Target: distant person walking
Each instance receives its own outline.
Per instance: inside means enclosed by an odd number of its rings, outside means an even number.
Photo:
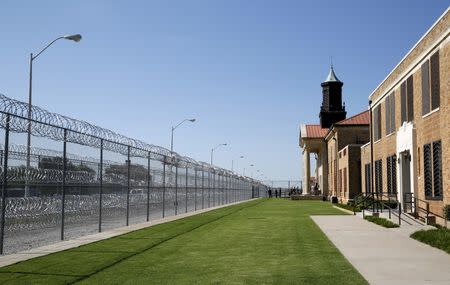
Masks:
[[[278,198],[278,190],[275,190],[275,197]]]
[[[268,192],[269,198],[272,198],[272,190],[269,188]]]

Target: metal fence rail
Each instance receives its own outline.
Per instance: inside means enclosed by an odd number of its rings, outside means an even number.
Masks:
[[[167,149],[127,137],[89,123],[46,111],[33,105],[30,119],[28,119],[28,104],[0,95],[0,129],[3,133],[4,141],[0,146],[1,182],[0,253],[11,253],[103,230],[178,214],[254,198],[265,192],[266,187],[262,182],[238,175],[230,171],[171,152]],[[34,139],[39,138],[59,145],[56,150],[43,147],[33,146],[29,149],[25,146],[11,142],[19,136],[27,133],[29,124]],[[28,160],[31,167],[26,167]],[[91,154],[85,155],[88,150]]]

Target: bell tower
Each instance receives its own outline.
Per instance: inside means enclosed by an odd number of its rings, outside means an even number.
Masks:
[[[322,128],[328,128],[332,125],[337,122],[346,119],[346,114],[345,107],[342,103],[342,90],[343,82],[340,81],[335,74],[333,67],[331,64],[329,73],[325,81],[322,84],[321,82],[323,99],[319,117],[320,117],[320,123]]]

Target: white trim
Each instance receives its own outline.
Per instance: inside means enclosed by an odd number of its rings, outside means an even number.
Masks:
[[[300,127],[300,137],[303,138],[307,136],[306,125],[307,124],[301,124]]]
[[[361,149],[368,146],[369,144],[370,146],[370,140],[369,142],[365,144],[360,146]]]
[[[412,52],[420,43],[444,17],[450,10],[450,7],[448,7],[445,12],[441,15],[427,31],[416,43],[400,61],[391,71],[381,82],[372,92],[369,96],[369,101],[374,94],[381,86],[392,74],[400,65]],[[444,34],[432,43],[430,48],[429,48],[419,56],[420,59],[419,62],[424,58],[423,54],[428,54],[434,47],[435,49],[436,44],[442,41],[447,37],[450,32],[450,27],[443,33]],[[388,92],[387,93],[397,85],[399,80],[395,80],[394,84],[387,88]],[[385,94],[376,99],[373,103],[373,105],[378,104],[379,101],[387,95]],[[400,80],[404,77],[410,72],[411,72],[411,68],[407,68],[406,74],[399,76]],[[417,65],[417,63],[414,63],[413,66]]]
[[[397,190],[398,200],[403,202],[404,195],[403,182],[403,171],[401,163],[401,153],[408,151],[410,156],[410,174],[409,172],[410,179],[409,183],[410,188],[410,192],[414,196],[416,192],[414,191],[416,190],[415,177],[417,177],[417,166],[415,162],[416,158],[416,153],[415,151],[417,147],[416,142],[415,126],[414,126],[413,122],[403,122],[402,126],[398,130],[396,140],[396,155],[398,160],[397,167]]]
[[[387,138],[395,134],[397,132],[395,130],[389,134],[384,137]]]
[[[433,114],[434,113],[438,112],[440,109],[440,107],[439,107],[437,108],[436,108],[433,110],[422,116],[422,118],[425,118]]]

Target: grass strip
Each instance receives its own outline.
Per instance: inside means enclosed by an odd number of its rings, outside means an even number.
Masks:
[[[310,217],[310,215],[340,215],[341,211],[322,201],[292,201],[281,199],[263,199],[228,207],[133,232],[73,249],[30,260],[0,269],[0,284],[193,284],[368,284],[365,280],[341,254]]]
[[[352,205],[350,205],[339,203],[335,203],[337,204],[333,204],[336,206],[353,212],[354,209]],[[355,212],[361,212],[361,209],[358,207],[356,207],[355,210]]]
[[[441,227],[437,229],[421,230],[413,233],[410,237],[421,242],[442,250],[450,254],[450,229],[445,228]]]
[[[377,224],[386,228],[398,228],[399,226],[399,225],[392,222],[384,218],[371,216],[365,216],[364,219],[373,223]]]

